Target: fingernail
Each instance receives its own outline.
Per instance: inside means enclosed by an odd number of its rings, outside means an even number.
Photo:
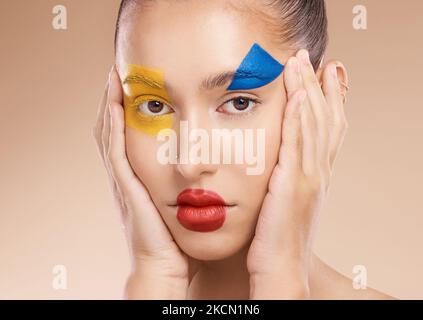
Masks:
[[[303,64],[307,65],[310,64],[309,55],[308,51],[304,49],[302,50],[301,50],[300,54],[300,58]]]

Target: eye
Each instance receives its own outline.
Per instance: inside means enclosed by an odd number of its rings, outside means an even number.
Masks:
[[[247,113],[251,111],[256,105],[258,101],[254,99],[241,96],[240,96],[227,101],[221,106],[217,109],[217,111],[225,113],[234,114]]]
[[[173,111],[168,105],[163,102],[156,100],[146,100],[144,101],[139,103],[137,106],[138,111],[146,115],[151,116],[158,116],[166,114],[173,112]]]

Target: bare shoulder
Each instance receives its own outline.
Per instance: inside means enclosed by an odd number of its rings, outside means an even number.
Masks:
[[[310,278],[310,283],[311,299],[353,300],[392,300],[396,298],[369,287],[358,290],[353,287],[351,279],[343,275],[315,256],[313,263],[313,269]]]

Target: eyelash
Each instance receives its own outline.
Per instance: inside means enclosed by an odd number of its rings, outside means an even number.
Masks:
[[[256,112],[257,106],[258,105],[262,103],[258,99],[245,96],[241,95],[234,97],[225,101],[222,105],[218,107],[218,109],[229,102],[236,100],[241,98],[245,100],[249,103],[250,102],[254,102],[254,106],[251,111],[235,113],[221,112],[217,112],[219,113],[223,113],[227,117],[232,118],[230,119],[238,118],[242,117],[240,118],[246,117],[251,115]],[[134,101],[133,105],[136,109],[141,104],[148,101],[156,101],[164,104],[174,111],[174,110],[169,103],[159,97],[144,95],[137,97]],[[152,116],[155,117],[160,117],[160,115],[156,116]],[[148,96],[147,98],[145,97]]]
[[[225,114],[225,116],[229,116],[232,119],[247,117],[252,115],[256,111],[257,105],[261,104],[261,103],[258,99],[252,98],[245,96],[240,95],[232,98],[226,101],[222,104],[222,106],[229,102],[236,100],[241,98],[242,99],[246,100],[248,103],[253,101],[254,105],[250,111],[244,112],[234,113],[222,112],[220,112]],[[220,105],[219,108],[221,107]]]
[[[135,98],[133,103],[132,104],[133,108],[138,112],[142,112],[139,110],[139,106],[143,103],[152,101],[156,101],[168,106],[169,108],[173,110],[169,103],[165,100],[159,97],[151,95],[145,94],[146,95],[137,96],[139,97]],[[146,115],[152,118],[157,118],[161,117],[167,114],[163,114],[161,115],[154,115],[156,116]]]

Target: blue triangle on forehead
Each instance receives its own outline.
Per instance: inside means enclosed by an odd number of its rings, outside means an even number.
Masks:
[[[264,86],[276,79],[282,72],[284,70],[284,66],[275,59],[267,52],[256,43],[254,43],[236,71],[231,83],[227,89],[228,90],[252,89]]]

